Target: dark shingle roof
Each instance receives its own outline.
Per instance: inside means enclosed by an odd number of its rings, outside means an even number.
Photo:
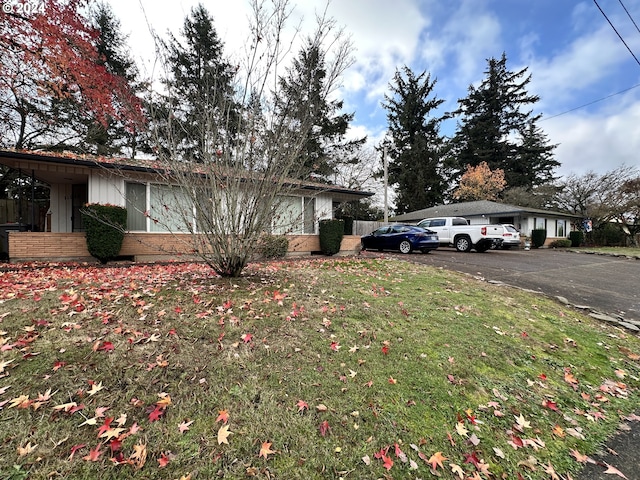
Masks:
[[[528,214],[552,215],[561,217],[580,218],[579,216],[565,213],[519,206],[484,200],[479,201],[465,202],[440,205],[408,213],[394,217],[389,220],[400,222],[417,222],[425,218],[449,216],[471,217],[484,216],[504,216]]]

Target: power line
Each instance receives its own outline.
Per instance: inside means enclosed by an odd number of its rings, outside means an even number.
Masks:
[[[640,31],[640,29],[633,18],[632,17],[630,13],[622,1],[623,0],[619,0],[619,2],[627,14],[627,15],[638,31],[639,33]]]
[[[597,0],[593,0],[595,4],[607,21],[618,36],[628,50],[639,65],[640,65],[640,61],[636,56],[618,31],[609,19],[598,3]]]
[[[554,115],[549,117],[542,118],[540,121],[544,121],[564,115],[585,107],[589,106],[602,101],[629,91],[636,88],[640,87],[640,83],[635,85],[621,91],[617,92],[601,98],[579,106],[563,112]]]

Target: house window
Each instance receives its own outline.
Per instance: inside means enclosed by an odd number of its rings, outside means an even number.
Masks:
[[[316,234],[316,213],[315,198],[309,197],[285,197],[280,199],[280,203],[277,207],[272,229],[274,234]]]
[[[126,198],[127,220],[127,229],[130,231],[147,231],[147,220],[145,213],[147,210],[147,187],[145,184],[133,183],[126,183]]]
[[[556,236],[559,237],[565,237],[566,235],[566,221],[564,220],[557,220],[556,223]]]
[[[545,218],[541,218],[537,217],[539,218],[534,218],[534,228],[537,229],[542,230],[546,230],[546,222]]]
[[[150,214],[151,218],[150,227],[150,231],[155,232],[187,232],[194,229],[188,225],[194,226],[194,219],[193,204],[187,195],[178,186],[160,185],[151,184],[150,187]]]
[[[303,232],[306,234],[316,234],[315,225],[316,215],[315,202],[315,198],[304,197],[303,200],[304,204],[303,219],[304,226],[303,227]]]

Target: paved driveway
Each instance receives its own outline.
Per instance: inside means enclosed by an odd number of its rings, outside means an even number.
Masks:
[[[493,280],[540,292],[548,295],[565,297],[571,304],[589,306],[601,312],[619,315],[628,320],[640,320],[640,261],[621,257],[574,253],[566,251],[546,249],[522,250],[497,250],[480,254],[475,252],[461,253],[449,248],[440,248],[428,254],[414,253],[407,255],[389,253],[384,255],[395,255],[400,258],[479,276],[489,281]]]

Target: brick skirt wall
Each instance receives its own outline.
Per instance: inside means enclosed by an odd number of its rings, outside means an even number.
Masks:
[[[84,233],[15,232],[8,232],[9,261],[94,261],[93,257],[88,252]],[[137,261],[146,261],[158,259],[178,259],[188,257],[191,252],[192,248],[189,242],[189,235],[175,235],[159,233],[129,233],[125,235],[120,255],[124,257],[131,257]],[[318,235],[290,235],[289,240],[289,255],[307,255],[311,253],[320,251],[319,239]],[[360,247],[360,236],[344,236],[341,246],[341,254],[354,254]]]

